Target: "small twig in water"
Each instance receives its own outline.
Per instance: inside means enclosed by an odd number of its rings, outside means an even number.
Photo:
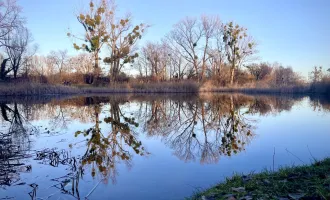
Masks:
[[[297,156],[291,152],[286,148],[286,151],[295,157],[303,163],[305,164],[305,162],[303,161]]]
[[[103,179],[99,181],[87,195],[86,197],[85,195],[85,199],[89,199],[88,198],[93,192],[97,187],[103,180]]]

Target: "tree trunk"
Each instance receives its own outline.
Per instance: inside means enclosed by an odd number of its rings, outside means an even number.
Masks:
[[[13,65],[13,67],[14,79],[17,79],[17,75],[19,67],[19,63],[18,65],[17,63]]]
[[[95,60],[93,75],[93,85],[97,85],[99,74],[99,60],[98,53],[96,53],[95,55],[94,62]]]
[[[230,80],[230,84],[233,85],[234,83],[235,67],[231,67],[231,73]]]
[[[6,70],[5,67],[6,69],[6,64],[9,60],[9,58],[6,59],[5,58],[1,64],[0,73],[0,79],[3,80],[4,80],[7,74]]]

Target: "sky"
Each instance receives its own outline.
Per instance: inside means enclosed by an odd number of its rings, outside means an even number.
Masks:
[[[237,0],[233,1],[225,0],[124,0],[117,0],[119,14],[123,15],[128,12],[132,14],[135,23],[139,24],[142,22],[151,25],[140,44],[150,41],[159,41],[172,29],[173,25],[186,17],[199,17],[202,15],[218,15],[223,22],[233,21],[247,28],[249,33],[255,40],[258,44],[258,52],[259,61],[271,62],[278,62],[286,66],[291,66],[303,76],[307,76],[309,71],[316,65],[322,66],[326,69],[330,68],[330,0]],[[69,27],[73,33],[82,33],[82,30],[75,17],[75,13],[83,9],[88,7],[88,0],[18,0],[18,4],[23,8],[23,14],[27,20],[27,25],[32,33],[34,40],[39,46],[38,54],[47,54],[52,50],[60,50],[67,49],[71,55],[78,53],[72,48],[72,41],[66,36]]]

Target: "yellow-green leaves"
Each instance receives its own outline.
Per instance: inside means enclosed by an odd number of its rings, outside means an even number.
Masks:
[[[93,18],[95,19],[95,23],[96,25],[100,25],[101,21],[101,16],[99,15],[97,15]]]
[[[79,20],[83,20],[81,21],[85,20],[85,16],[82,14],[80,14],[79,18],[81,19]]]
[[[75,42],[73,45],[76,50],[80,50],[80,48]]]
[[[101,7],[99,8],[98,8],[97,12],[99,15],[105,13],[105,8]]]

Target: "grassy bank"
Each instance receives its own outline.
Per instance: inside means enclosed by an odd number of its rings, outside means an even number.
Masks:
[[[248,175],[249,176],[239,175],[235,175],[234,177],[226,179],[226,181],[215,186],[203,192],[201,192],[188,199],[191,200],[218,200],[258,199],[283,199],[281,200],[290,199],[315,200],[322,199],[326,200],[330,199],[330,158],[325,159],[325,160],[317,162],[311,165],[305,166],[283,168],[276,172],[266,171],[261,173]]]

